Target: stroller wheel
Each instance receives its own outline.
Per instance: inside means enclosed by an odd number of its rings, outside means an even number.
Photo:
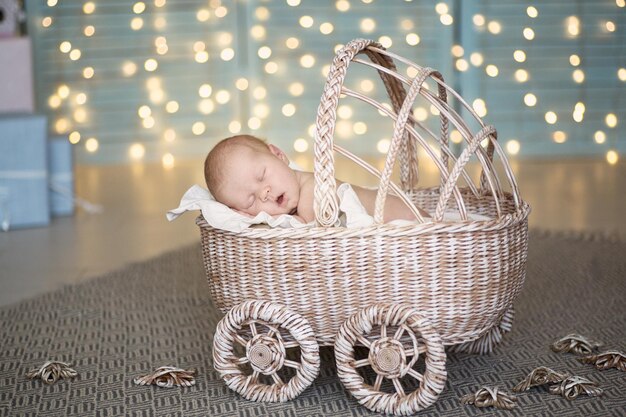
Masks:
[[[413,306],[401,305],[375,304],[355,313],[340,327],[335,340],[335,352],[338,374],[343,384],[361,404],[373,411],[398,415],[412,414],[433,404],[444,387],[446,378],[445,362],[446,358],[444,348],[439,335],[430,324]],[[361,353],[364,358],[358,359],[354,353]],[[367,354],[361,351],[367,348]],[[364,348],[356,347],[363,344]]]
[[[217,325],[213,345],[213,356],[214,366],[229,388],[233,390],[249,400],[265,402],[283,402],[295,398],[312,383],[318,373],[320,364],[319,347],[312,328],[304,317],[280,305],[270,302],[253,300],[244,302],[232,308]]]

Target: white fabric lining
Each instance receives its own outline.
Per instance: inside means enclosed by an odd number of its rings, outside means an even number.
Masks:
[[[179,207],[168,211],[166,216],[169,221],[173,221],[187,211],[200,210],[207,223],[212,227],[233,232],[240,232],[254,225],[266,224],[273,228],[295,228],[314,227],[315,221],[305,224],[288,214],[273,216],[263,212],[252,218],[240,214],[214,199],[208,190],[198,185],[194,185],[183,195]],[[342,221],[342,225],[349,228],[367,227],[374,224],[374,219],[367,212],[361,203],[351,185],[343,182],[336,191],[340,202],[340,210],[345,216]],[[444,221],[449,222],[461,221],[458,212],[445,212]],[[475,214],[468,214],[469,220],[490,220],[486,216]],[[404,225],[416,223],[408,220],[393,220],[390,224]]]

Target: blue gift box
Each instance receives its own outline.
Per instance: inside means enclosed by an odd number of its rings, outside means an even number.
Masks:
[[[7,115],[0,115],[0,226],[5,230],[23,227],[47,225],[50,219],[49,206],[46,138],[47,134],[47,121],[45,116],[39,115]]]
[[[62,216],[74,214],[74,187],[73,164],[73,149],[66,137],[52,137],[48,142],[48,157],[50,212],[52,216]]]

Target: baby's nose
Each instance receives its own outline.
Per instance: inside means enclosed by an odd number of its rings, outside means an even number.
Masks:
[[[268,185],[267,187],[264,187],[261,191],[260,198],[262,201],[266,201],[268,198],[270,193],[270,189]]]

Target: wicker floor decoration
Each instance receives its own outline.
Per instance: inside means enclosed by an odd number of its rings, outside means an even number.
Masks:
[[[623,372],[626,372],[626,355],[624,352],[616,351],[606,351],[601,353],[588,355],[577,359],[583,363],[589,363],[595,365],[597,369],[603,370],[611,368],[615,368]]]
[[[531,388],[548,384],[552,384],[559,383],[569,377],[569,374],[562,372],[555,371],[546,367],[542,366],[535,369],[528,374],[526,378],[516,385],[513,389],[514,392],[523,392],[528,390]]]
[[[26,377],[30,379],[40,379],[47,384],[53,384],[62,379],[69,379],[77,377],[78,373],[76,370],[72,369],[70,364],[58,361],[46,361],[44,364],[37,368],[33,369],[26,373]]]
[[[555,352],[560,353],[568,353],[568,352],[580,355],[589,355],[603,345],[602,342],[591,340],[584,336],[577,334],[571,334],[557,340],[551,345],[551,349]]]
[[[549,389],[550,393],[560,395],[569,400],[572,400],[583,394],[590,396],[602,396],[603,390],[599,388],[597,383],[583,377],[577,376],[571,376],[557,384],[550,386]]]
[[[517,400],[517,398],[505,392],[501,391],[497,388],[486,387],[482,387],[475,393],[466,395],[460,398],[462,403],[467,404],[474,405],[479,408],[492,407],[509,410],[515,408]]]
[[[137,385],[154,385],[165,388],[172,388],[177,386],[186,387],[190,387],[196,384],[196,370],[186,370],[172,366],[161,366],[151,373],[147,375],[135,378],[132,382]]]

